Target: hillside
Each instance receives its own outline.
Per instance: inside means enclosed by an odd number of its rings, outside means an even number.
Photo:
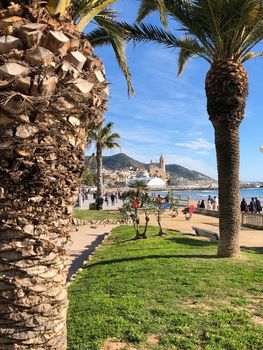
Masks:
[[[128,156],[123,153],[119,153],[111,156],[107,156],[103,157],[103,165],[105,168],[114,170],[117,169],[130,168],[128,167],[139,168],[145,168],[145,164],[135,160],[132,158]]]
[[[143,168],[147,169],[150,164],[143,163],[136,160],[128,156],[123,153],[119,153],[112,156],[107,156],[103,157],[103,166],[107,169],[113,170],[127,168],[131,167],[136,168]],[[169,173],[171,178],[175,178],[182,177],[187,178],[191,180],[211,180],[211,178],[207,176],[196,171],[191,170],[179,165],[175,164],[166,164],[166,169]],[[86,161],[87,159],[89,157],[86,157]]]
[[[192,180],[211,180],[211,178],[210,177],[198,172],[184,167],[176,164],[169,164],[167,165],[166,166],[166,171],[168,171],[170,175],[171,178],[175,178],[182,177]]]

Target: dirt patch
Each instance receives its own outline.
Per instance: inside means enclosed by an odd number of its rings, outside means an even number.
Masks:
[[[109,340],[106,340],[101,349],[102,350],[124,350],[126,348],[127,350],[127,344],[123,342],[120,342],[116,340],[112,339],[107,339]]]
[[[121,342],[117,340],[113,339],[107,339],[104,343],[101,349],[99,350],[139,350],[133,346],[128,344],[124,342]]]
[[[215,309],[212,306],[204,303],[200,303],[197,301],[191,300],[189,300],[184,303],[183,302],[183,307],[190,308],[202,308],[204,310],[208,311],[212,311]]]
[[[159,336],[156,334],[151,334],[149,335],[148,335],[147,339],[147,343],[150,345],[154,345],[159,343]]]
[[[252,319],[253,323],[257,325],[263,326],[263,318],[262,318],[258,316],[253,316]]]

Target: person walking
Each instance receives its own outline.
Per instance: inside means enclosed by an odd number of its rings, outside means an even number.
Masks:
[[[213,202],[213,201],[210,195],[208,197],[207,209],[212,210],[213,208],[212,204]]]
[[[111,205],[114,206],[115,202],[115,195],[113,191],[111,194]]]
[[[256,205],[254,197],[252,197],[249,205],[249,211],[253,213],[256,212]]]
[[[217,196],[214,196],[213,208],[214,210],[218,210],[218,200]]]
[[[109,204],[109,197],[107,192],[105,192],[104,197],[105,202],[108,207]]]
[[[260,200],[256,197],[255,196],[255,200],[256,212],[257,213],[261,214],[262,208]]]

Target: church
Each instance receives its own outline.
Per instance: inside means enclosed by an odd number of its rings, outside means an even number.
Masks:
[[[165,161],[163,155],[161,154],[159,161],[159,163],[153,163],[151,162],[149,166],[149,171],[150,177],[158,177],[162,179],[166,182],[167,181],[169,177],[167,173],[166,172],[165,165]]]

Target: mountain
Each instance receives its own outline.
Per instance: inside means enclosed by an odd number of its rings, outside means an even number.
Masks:
[[[186,178],[190,180],[213,180],[210,177],[196,171],[190,170],[189,169],[179,165],[175,164],[169,164],[167,165],[166,166],[166,171],[170,172],[169,173],[171,178],[176,178],[181,177]]]
[[[133,167],[134,168],[143,168],[148,169],[150,164],[143,163],[136,160],[128,156],[123,153],[119,153],[111,156],[103,156],[103,166],[107,169],[115,170],[120,169]],[[166,164],[166,169],[169,173],[171,178],[176,178],[183,177],[192,180],[214,180],[207,176],[196,171],[190,170],[182,166],[175,164]],[[86,157],[87,162],[88,157]]]
[[[103,165],[105,168],[114,170],[119,169],[127,168],[131,167],[136,168],[145,168],[145,164],[135,160],[132,158],[128,156],[123,153],[119,153],[111,156],[104,156],[103,159]]]

